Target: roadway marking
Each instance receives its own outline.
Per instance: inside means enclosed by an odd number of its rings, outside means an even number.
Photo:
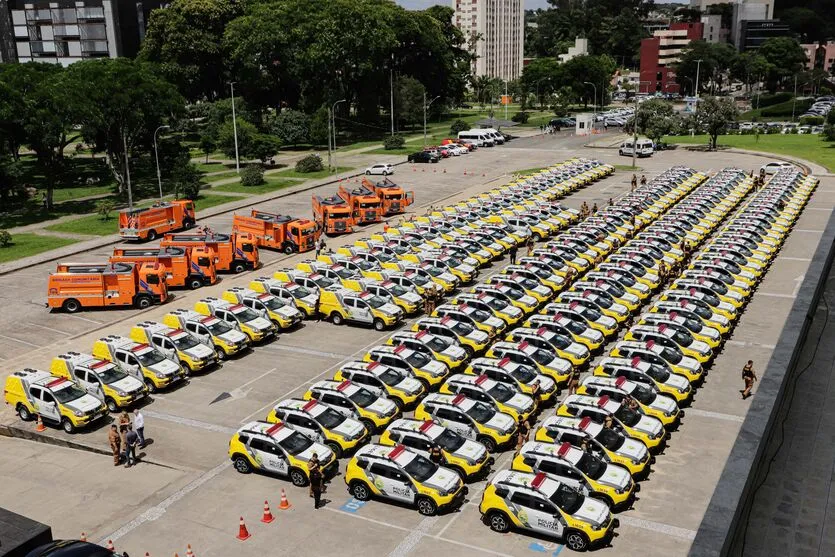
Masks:
[[[238,386],[236,389],[242,389],[270,374],[276,371],[278,369],[274,367],[258,376]]]
[[[67,317],[69,317],[82,320],[87,322],[92,323],[99,325],[103,324],[103,322],[98,321],[91,319],[90,319],[76,315],[67,315]]]
[[[744,421],[744,417],[740,416],[703,410],[692,408],[687,408],[685,411],[685,417],[693,415],[727,421],[741,423]]]
[[[30,322],[26,322],[26,324],[48,330],[65,335],[68,335],[73,334],[72,333],[56,329],[51,327],[45,326]]]
[[[823,230],[815,229],[801,229],[797,228],[799,229],[794,229],[793,232],[810,233],[814,233],[819,234],[823,232]]]
[[[231,434],[236,433],[237,429],[201,421],[169,414],[149,410],[145,410],[144,414],[149,417],[155,418],[191,427],[217,432]]]
[[[0,333],[0,338],[2,338],[20,343],[36,348],[41,348],[42,346],[23,340],[8,336],[1,334]]]
[[[341,360],[350,356],[348,355],[330,352],[326,352],[287,345],[269,345],[260,347],[260,349],[267,350],[285,351],[328,358]]]
[[[771,297],[780,298],[792,299],[796,298],[796,294],[787,294],[773,293],[761,292],[757,292],[756,295],[759,296]]]
[[[620,523],[634,527],[661,533],[671,536],[691,541],[695,539],[696,531],[656,522],[628,516],[619,516]]]
[[[344,504],[339,508],[344,512],[355,513],[364,506],[365,506],[366,502],[358,500],[352,497]]]
[[[410,554],[421,540],[440,519],[438,516],[434,516],[424,518],[415,529],[410,532],[389,554],[389,557],[401,557]]]
[[[747,347],[755,346],[773,350],[777,347],[773,344],[766,344],[754,342],[741,341],[737,340],[727,340],[724,344],[731,344],[731,345]]]
[[[820,208],[816,207],[808,207],[804,210],[817,211],[822,211],[831,212],[832,210],[831,208],[827,208],[823,207]],[[827,192],[830,193],[835,193],[835,192]]]
[[[110,540],[117,540],[134,530],[144,523],[156,520],[162,517],[170,506],[177,502],[190,493],[217,476],[228,468],[232,466],[231,461],[225,461],[206,472],[156,505],[147,509],[138,516],[114,532],[100,539],[98,543],[103,546]],[[149,411],[144,413],[148,415]]]
[[[807,262],[811,261],[811,258],[790,257],[788,256],[779,256],[779,260],[790,261],[794,261]]]

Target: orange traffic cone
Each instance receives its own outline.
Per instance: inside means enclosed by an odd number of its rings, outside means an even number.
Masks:
[[[146,552],[145,555],[145,557],[150,557],[150,553],[148,552]]]
[[[270,523],[274,521],[274,517],[271,512],[269,505],[265,499],[264,506],[263,516],[261,520],[264,523]]]
[[[286,494],[284,489],[282,489],[281,492],[281,497],[280,502],[279,509],[284,510],[285,510],[289,509],[291,505],[290,505],[288,500],[287,499]]]
[[[107,550],[111,551],[115,551],[115,548],[113,543],[112,540],[108,540],[106,547]]]
[[[190,545],[191,544],[187,544],[187,550],[186,557],[195,557]]]
[[[467,173],[466,168],[464,171],[464,174],[466,177]]]
[[[38,432],[42,432],[46,430],[45,426],[40,415],[37,416],[37,420],[36,431]]]
[[[237,539],[242,541],[246,540],[251,537],[250,533],[249,533],[245,524],[243,517],[240,517],[239,532]]]
[[[80,537],[79,540],[79,541],[86,542],[87,540],[86,533],[84,532],[82,532]]]

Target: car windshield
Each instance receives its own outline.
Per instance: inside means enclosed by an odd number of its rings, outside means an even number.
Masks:
[[[141,365],[146,366],[146,367],[155,365],[165,360],[165,357],[159,352],[155,350],[148,350],[141,353],[135,354]]]
[[[393,283],[385,287],[392,296],[401,296],[409,292],[405,288],[397,284]]]
[[[386,368],[379,376],[379,379],[383,381],[386,385],[390,386],[394,386],[398,384],[403,380],[403,376],[399,373],[390,368]]]
[[[289,455],[296,455],[306,450],[313,445],[313,441],[307,437],[298,432],[294,432],[280,441],[279,444]]]
[[[128,376],[123,372],[119,370],[114,366],[108,366],[103,369],[97,370],[97,374],[100,380],[105,384],[110,384],[118,381],[123,379]]]
[[[551,495],[550,500],[553,503],[562,511],[570,515],[578,511],[583,505],[585,498],[582,494],[564,484],[560,484],[556,491]]]
[[[373,295],[362,298],[362,300],[366,302],[373,308],[378,309],[387,303],[383,298]]]
[[[499,311],[503,310],[509,305],[507,301],[499,299],[500,298],[490,297],[486,302],[488,306],[495,310]]]
[[[640,420],[641,415],[636,411],[629,409],[626,405],[621,405],[619,409],[614,413],[615,417],[619,420],[625,425],[629,427],[635,426]]]
[[[414,367],[421,368],[426,365],[430,362],[430,358],[422,353],[413,351],[410,355],[406,357],[407,362]]]
[[[429,460],[420,455],[415,455],[413,459],[404,467],[406,473],[415,480],[422,483],[432,477],[438,469],[440,467]]]
[[[436,352],[441,352],[447,349],[451,344],[450,340],[437,336],[433,336],[431,339],[425,342],[425,345],[433,351]]]
[[[664,360],[673,364],[678,364],[682,359],[681,354],[674,350],[670,348],[666,347],[662,347],[660,354]]]
[[[377,400],[375,396],[369,391],[363,388],[359,388],[347,397],[361,408],[366,408],[372,404]]]
[[[539,286],[537,282],[532,279],[524,277],[517,277],[517,281],[520,285],[529,290],[533,290]]]
[[[354,273],[347,268],[345,267],[341,267],[337,269],[334,269],[334,271],[340,278],[344,279],[348,279],[354,277]]]
[[[220,320],[218,320],[211,324],[206,326],[210,333],[215,336],[220,335],[232,330],[232,326],[225,322]]]
[[[598,434],[596,440],[608,450],[615,451],[619,449],[625,442],[625,437],[610,429],[606,428],[602,428]]]
[[[467,313],[470,317],[479,322],[483,322],[487,320],[490,316],[486,311],[477,309],[472,309]],[[469,307],[472,308],[472,306]]]
[[[654,391],[641,385],[636,384],[635,388],[630,395],[642,404],[648,405],[654,402],[657,396]]]
[[[587,476],[595,480],[602,476],[606,469],[606,464],[598,458],[588,453],[584,453],[580,458],[576,465],[578,469],[582,471]]]
[[[68,387],[51,391],[59,403],[63,404],[71,402],[78,399],[87,394],[86,391],[75,385],[70,385]]]
[[[586,306],[579,306],[582,307],[582,314],[588,319],[592,321],[596,321],[600,319],[603,315],[596,309],[590,308]]]
[[[291,294],[297,299],[301,299],[311,295],[311,292],[306,288],[302,286],[298,286],[297,288],[291,290]]]
[[[482,403],[475,403],[472,407],[467,410],[466,414],[473,418],[477,423],[484,424],[494,417],[496,413],[496,410]]]
[[[423,268],[427,272],[434,277],[437,277],[441,275],[444,271],[441,269],[437,267],[433,266],[427,266]]]
[[[518,300],[526,294],[520,291],[513,288],[507,287],[503,293],[513,300]]]
[[[351,261],[362,270],[368,271],[375,268],[375,265],[366,260],[362,259],[359,259]]]
[[[547,349],[537,348],[530,356],[538,363],[542,365],[546,365],[552,363],[556,357],[555,353]]]
[[[514,391],[509,388],[505,385],[500,383],[496,383],[492,388],[488,390],[488,393],[496,400],[503,403],[508,401],[515,395]]]
[[[272,297],[262,302],[268,310],[272,310],[274,311],[279,309],[285,306],[285,303],[280,299],[276,297]]]
[[[465,336],[469,335],[474,331],[474,327],[471,324],[459,321],[451,327],[454,332],[460,335]]]
[[[700,317],[704,319],[711,319],[713,316],[712,311],[711,311],[704,307],[693,303],[694,308],[693,311],[695,313]]]
[[[670,373],[665,369],[657,365],[650,364],[649,368],[646,372],[646,374],[656,381],[663,383],[667,382],[670,377]]]
[[[454,452],[464,445],[465,439],[456,433],[448,429],[444,429],[442,433],[435,438],[434,442],[440,446],[445,450],[449,452]]]
[[[549,339],[549,343],[559,349],[564,349],[570,346],[573,341],[564,335],[560,334],[555,334]]]
[[[511,376],[520,382],[524,384],[529,384],[537,379],[537,373],[531,368],[529,366],[517,364],[516,368],[512,371],[510,373]]]
[[[593,302],[601,307],[609,309],[613,304],[612,300],[606,295],[599,291],[595,291],[596,298]]]
[[[175,346],[177,350],[187,350],[196,346],[200,343],[191,336],[187,334],[183,334],[178,337],[171,339]]]
[[[260,317],[260,315],[254,311],[248,308],[242,308],[235,312],[234,314],[237,319],[242,322],[247,322],[251,321]]]
[[[671,338],[680,346],[688,347],[692,344],[693,340],[692,336],[677,330],[674,330]]]
[[[330,408],[326,409],[314,418],[321,426],[327,429],[332,429],[337,427],[344,422],[347,418],[343,415]]]

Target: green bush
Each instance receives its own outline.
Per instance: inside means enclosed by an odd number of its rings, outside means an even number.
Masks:
[[[8,231],[4,230],[0,230],[0,247],[4,248],[10,246],[12,242],[12,236]]]
[[[96,208],[97,212],[102,218],[102,220],[109,220],[111,217],[111,213],[115,208],[115,202],[111,199],[102,199],[97,203]]]
[[[190,163],[178,166],[172,173],[172,180],[174,184],[175,195],[179,198],[184,198],[192,200],[196,200],[200,193],[202,176],[200,172],[194,164]]]
[[[461,119],[456,119],[452,124],[450,128],[450,134],[457,137],[457,134],[463,131],[466,131],[470,129],[470,125],[465,121]]]
[[[523,124],[527,122],[530,116],[528,112],[524,111],[519,111],[514,114],[511,119],[514,122]]]
[[[391,135],[386,137],[383,142],[383,145],[386,150],[402,149],[405,145],[405,138],[399,134]]]
[[[241,185],[248,187],[252,187],[260,185],[264,183],[264,171],[262,166],[257,164],[251,164],[244,168],[241,173]]]
[[[792,116],[792,114],[801,114],[811,107],[814,101],[811,99],[803,99],[793,103],[791,100],[768,107],[760,109],[760,115],[763,117],[781,117]]]
[[[830,110],[828,114],[826,119],[826,123],[831,125],[835,125],[835,109],[831,110]]]
[[[812,126],[817,125],[822,125],[824,122],[824,116],[804,116],[799,119],[799,125],[808,125]]]
[[[786,92],[778,92],[780,93],[762,95],[760,96],[758,106],[761,108],[763,108],[782,103],[792,100],[792,93]]]
[[[312,154],[297,161],[295,168],[295,172],[306,173],[315,172],[323,170],[324,168],[322,160],[318,155]]]
[[[822,136],[825,141],[835,141],[835,125],[831,124],[826,124],[823,129]]]

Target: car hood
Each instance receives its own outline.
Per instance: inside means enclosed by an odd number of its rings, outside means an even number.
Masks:
[[[365,428],[361,422],[351,419],[346,419],[331,431],[347,438],[354,438],[362,433]]]
[[[102,405],[102,401],[90,394],[86,394],[64,405],[71,410],[85,413],[100,408]]]
[[[151,370],[156,373],[160,373],[164,375],[169,375],[177,373],[181,370],[180,365],[166,358],[158,363],[150,367]]]
[[[131,393],[140,389],[144,386],[142,382],[130,375],[126,375],[125,377],[110,384],[108,386],[114,389],[127,393]]]
[[[499,431],[505,433],[512,431],[515,425],[513,418],[509,415],[501,412],[496,412],[496,414],[485,424],[485,426]]]
[[[272,328],[272,323],[266,319],[262,317],[256,317],[258,318],[246,322],[246,326],[253,328],[259,331],[264,331],[268,330]]]
[[[671,398],[667,396],[656,396],[655,398],[649,406],[654,409],[666,413],[671,414],[677,409],[677,405],[675,401]]]
[[[603,502],[587,497],[586,497],[580,508],[572,516],[577,519],[599,525],[605,524],[608,520],[609,510],[608,506]]]
[[[646,446],[642,441],[626,436],[623,445],[617,449],[617,453],[636,461],[642,461],[644,458],[648,450]]]
[[[484,446],[480,443],[470,440],[465,440],[463,445],[456,450],[453,454],[456,456],[463,457],[473,461],[478,461],[487,452]]]
[[[633,427],[637,430],[653,436],[662,431],[663,426],[658,418],[642,415],[638,423]]]
[[[194,346],[186,351],[187,354],[192,357],[198,359],[205,359],[214,356],[215,354],[214,350],[202,343],[199,343]]]
[[[451,345],[447,348],[441,352],[441,354],[453,360],[460,360],[464,359],[466,355],[466,351],[460,346]]]
[[[320,463],[328,463],[332,460],[333,452],[325,445],[314,442],[309,448],[294,456],[304,462],[308,462],[314,453],[316,453],[319,459]]]
[[[439,376],[444,375],[447,371],[446,365],[442,363],[435,360],[432,360],[427,363],[420,369],[427,372],[434,376]]]
[[[236,344],[242,343],[246,341],[248,337],[243,333],[235,329],[233,329],[218,336],[221,340],[229,343]]]
[[[630,484],[631,476],[627,469],[618,465],[607,464],[606,469],[601,477],[596,481],[618,489],[624,489]]]
[[[300,312],[297,308],[286,305],[279,308],[276,312],[283,317],[289,319],[293,319],[298,317],[302,314]]]
[[[388,416],[392,415],[397,411],[397,407],[393,401],[381,397],[364,409],[366,410],[382,416]]]
[[[461,481],[460,476],[455,472],[449,469],[442,467],[438,467],[437,471],[428,479],[423,483],[444,492],[449,491],[457,487]]]

